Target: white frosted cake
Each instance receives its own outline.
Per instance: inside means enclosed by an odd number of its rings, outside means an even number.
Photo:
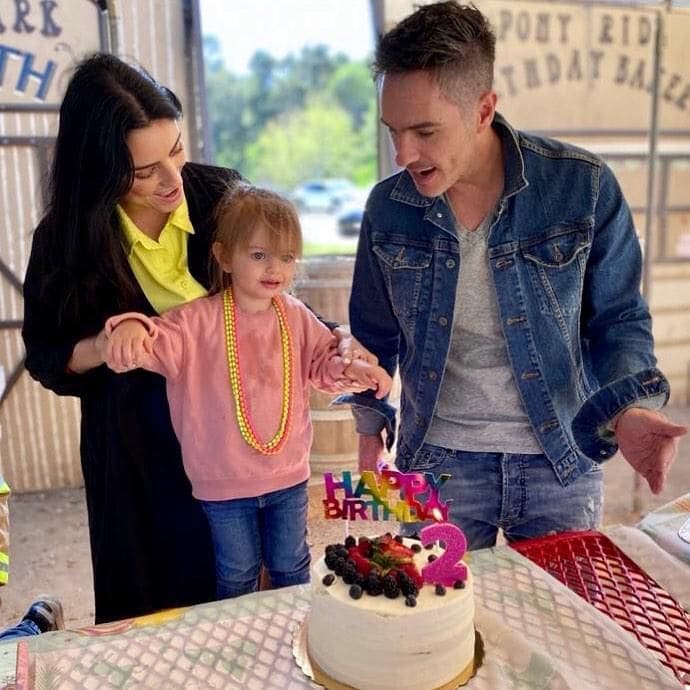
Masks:
[[[472,672],[475,646],[473,580],[468,567],[465,580],[449,587],[422,584],[420,574],[423,567],[444,550],[435,545],[433,549],[420,548],[419,543],[406,539],[401,543],[386,535],[378,538],[362,539],[356,544],[328,546],[325,556],[315,563],[312,572],[312,605],[307,624],[307,649],[318,683],[327,678],[326,687],[351,687],[360,690],[435,690],[465,682]]]

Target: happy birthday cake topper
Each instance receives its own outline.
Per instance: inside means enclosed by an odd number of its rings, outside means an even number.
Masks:
[[[448,520],[448,506],[451,501],[443,502],[440,497],[440,489],[450,477],[449,473],[436,476],[431,473],[404,473],[390,469],[381,469],[380,474],[370,471],[362,471],[357,485],[353,486],[351,471],[343,471],[339,480],[331,473],[324,473],[325,498],[323,500],[325,519],[361,520],[397,520],[403,522],[419,522],[429,520],[444,522]]]

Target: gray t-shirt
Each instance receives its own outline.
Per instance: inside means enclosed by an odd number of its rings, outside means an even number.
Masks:
[[[475,231],[469,231],[456,221],[460,246],[460,274],[457,288],[450,350],[436,408],[425,442],[443,447],[466,451],[537,454],[542,450],[533,432],[513,378],[506,345],[499,318],[497,301],[488,261],[487,237],[495,215],[492,211]]]

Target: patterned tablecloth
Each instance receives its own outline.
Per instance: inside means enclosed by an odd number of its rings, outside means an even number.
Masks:
[[[31,672],[26,688],[155,688],[289,690],[318,687],[305,677],[293,658],[292,636],[310,607],[308,586],[271,591],[82,631],[66,631],[29,638],[19,645],[20,668],[19,683]],[[485,660],[467,690],[527,689],[562,690],[649,690],[678,689],[684,687],[629,634],[519,554],[504,546],[470,553],[470,565],[475,576],[477,610],[475,623],[484,640]],[[14,645],[0,647],[0,663],[4,659],[10,677],[14,668]]]

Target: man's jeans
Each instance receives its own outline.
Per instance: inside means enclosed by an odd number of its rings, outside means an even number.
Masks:
[[[216,561],[217,595],[220,600],[256,591],[261,564],[265,564],[269,572],[272,585],[277,588],[309,582],[310,553],[307,543],[307,519],[308,505],[307,482],[295,486],[256,497],[217,501],[201,501],[211,529]]]
[[[0,633],[0,644],[25,637],[38,635],[42,633],[40,629],[32,620],[23,620],[15,625],[8,628]]]
[[[602,470],[598,464],[564,488],[558,479],[551,464],[544,455],[531,455],[458,451],[424,444],[414,459],[401,458],[403,465],[410,467],[407,472],[431,472],[435,475],[445,473],[452,475],[441,489],[441,498],[445,501],[452,499],[449,509],[449,520],[461,527],[466,536],[469,550],[495,546],[498,529],[502,530],[508,542],[572,530],[588,530],[598,528],[601,518],[603,498]],[[419,531],[422,523],[405,523],[403,534],[410,535]]]

